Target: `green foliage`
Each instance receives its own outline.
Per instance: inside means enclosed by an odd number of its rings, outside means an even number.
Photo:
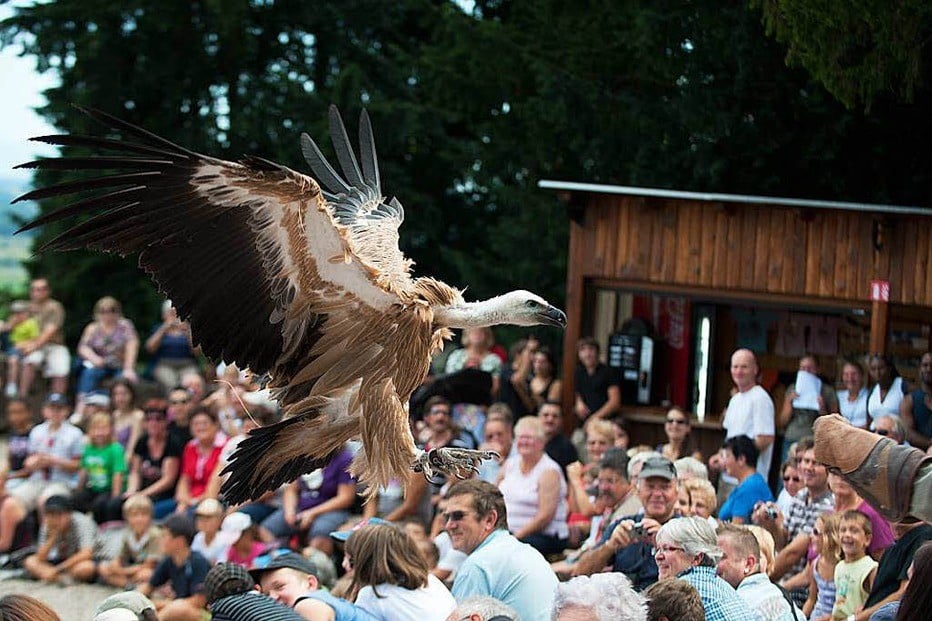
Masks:
[[[829,0],[752,0],[751,5],[761,9],[768,32],[789,47],[786,62],[804,67],[836,97],[850,108],[861,105],[868,109],[878,96],[892,93],[904,101],[913,101],[916,89],[926,85],[923,62],[928,53],[930,36],[932,32],[932,4],[924,0],[860,0],[848,2]]]

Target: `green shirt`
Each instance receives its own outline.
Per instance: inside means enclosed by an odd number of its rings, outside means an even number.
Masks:
[[[127,473],[123,447],[116,441],[104,447],[99,447],[89,444],[85,447],[81,462],[81,467],[87,474],[86,487],[96,493],[105,493],[111,491],[113,475],[118,472]]]

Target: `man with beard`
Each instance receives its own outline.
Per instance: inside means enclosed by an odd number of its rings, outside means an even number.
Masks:
[[[676,471],[673,463],[663,457],[652,457],[645,462],[638,476],[637,495],[644,508],[634,514],[616,520],[606,528],[597,546],[581,557],[574,571],[574,575],[590,575],[601,571],[607,565],[611,565],[613,570],[621,572],[628,576],[636,590],[641,591],[657,580],[658,572],[654,556],[654,536],[661,526],[676,516],[675,509],[677,498]]]

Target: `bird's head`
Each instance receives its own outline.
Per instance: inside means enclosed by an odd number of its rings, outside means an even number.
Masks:
[[[516,290],[501,296],[502,305],[508,317],[507,323],[523,326],[548,325],[560,327],[565,327],[567,320],[565,313],[559,309],[551,305],[541,297],[525,290]]]

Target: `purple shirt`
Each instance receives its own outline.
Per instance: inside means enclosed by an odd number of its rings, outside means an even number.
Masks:
[[[868,554],[872,555],[876,551],[881,551],[886,549],[893,545],[895,538],[890,525],[868,502],[862,500],[862,503],[858,506],[857,510],[864,514],[869,518],[872,528],[872,535],[871,542],[868,547]]]
[[[298,511],[303,511],[316,506],[335,497],[339,486],[345,484],[355,485],[356,481],[349,473],[348,469],[353,457],[351,453],[344,448],[326,467],[304,475],[298,478],[299,494]]]

